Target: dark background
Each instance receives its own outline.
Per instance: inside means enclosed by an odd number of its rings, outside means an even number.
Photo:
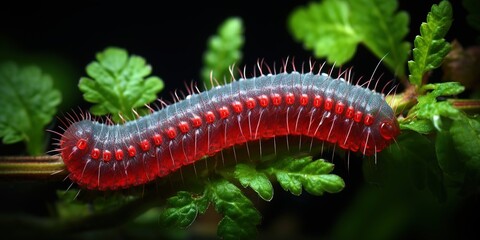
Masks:
[[[184,90],[184,83],[199,80],[199,75],[202,64],[202,55],[205,50],[208,37],[215,33],[219,25],[228,17],[237,16],[242,18],[245,29],[245,40],[242,65],[252,66],[260,59],[264,59],[267,63],[280,62],[288,56],[294,56],[297,62],[306,61],[313,56],[310,51],[304,50],[301,43],[295,42],[287,27],[287,17],[297,7],[306,5],[309,1],[242,1],[200,2],[193,4],[182,1],[158,1],[154,4],[143,1],[130,1],[126,3],[99,1],[66,1],[62,3],[29,3],[21,1],[10,2],[11,6],[1,6],[0,11],[0,60],[12,59],[27,64],[39,64],[46,72],[59,77],[55,80],[72,99],[63,104],[60,111],[68,111],[84,104],[77,86],[79,78],[86,75],[84,70],[86,65],[95,59],[95,54],[109,46],[117,46],[127,49],[129,53],[143,56],[153,67],[153,73],[164,80],[166,87],[159,97],[168,98],[174,89]],[[356,190],[363,182],[361,164],[353,162],[348,170],[344,167],[339,169],[339,174],[346,180],[347,188],[339,194],[314,197],[307,194],[297,197],[285,192],[281,189],[276,189],[274,200],[266,205],[271,205],[263,213],[265,230],[284,212],[293,213],[294,219],[301,220],[301,232],[310,236],[323,235],[325,230],[335,225],[335,219],[344,209],[355,194]],[[45,202],[39,201],[32,205],[30,197],[34,196],[38,201],[52,198],[52,192],[45,198],[40,191],[52,191],[41,188],[21,195],[11,195],[7,190],[4,199],[8,204],[2,206],[2,211],[13,212],[17,209],[37,215],[47,214],[49,210],[41,209]],[[405,40],[412,42],[433,3],[439,1],[402,1],[398,9],[407,11],[410,15],[410,32]],[[454,12],[454,22],[447,37],[448,41],[458,39],[467,46],[472,43],[475,35],[465,22],[466,12],[458,1],[452,1]],[[360,45],[354,59],[344,66],[353,66],[357,76],[370,76],[379,60]],[[387,69],[381,66],[377,75],[384,73],[384,79],[394,78]],[[15,147],[1,145],[2,155],[16,151]]]
[[[76,84],[80,76],[85,76],[84,67],[94,59],[96,53],[109,46],[117,46],[127,49],[130,53],[142,56],[153,66],[153,74],[161,77],[166,83],[166,89],[161,94],[168,95],[173,89],[184,89],[183,83],[198,80],[204,51],[208,37],[215,33],[219,24],[229,17],[238,16],[244,20],[245,38],[243,65],[253,66],[258,59],[264,59],[268,63],[279,62],[289,56],[295,58],[297,62],[306,61],[312,56],[311,52],[304,50],[301,43],[295,42],[287,28],[287,17],[297,7],[306,5],[309,1],[300,1],[222,1],[217,3],[205,2],[192,4],[181,1],[160,1],[154,4],[143,1],[131,1],[127,3],[98,1],[69,2],[64,4],[13,2],[13,6],[0,8],[0,38],[3,42],[3,51],[5,56],[51,56],[62,63],[63,67],[71,69],[73,78],[61,80],[70,82],[73,91],[77,91]],[[432,4],[439,1],[401,1],[399,8],[410,13],[410,34],[404,39],[412,43],[419,30],[420,23],[425,20]],[[344,66],[353,66],[357,76],[370,75],[379,60],[360,45],[354,59]],[[454,22],[448,36],[460,38],[467,43],[472,41],[472,30],[465,27],[465,11],[458,1],[453,1],[455,13]],[[377,72],[386,74],[385,78],[392,78],[388,74],[388,70],[382,68]],[[69,107],[76,107],[77,103]]]

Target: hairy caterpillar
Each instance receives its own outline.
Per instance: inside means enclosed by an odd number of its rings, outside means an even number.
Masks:
[[[295,70],[288,72],[285,65],[283,71],[277,74],[270,73],[247,79],[243,78],[228,84],[191,95],[158,111],[122,125],[105,124],[85,119],[72,123],[61,136],[60,150],[71,180],[88,189],[109,190],[121,189],[143,184],[173,172],[185,165],[192,164],[207,155],[212,155],[226,148],[251,141],[287,135],[300,135],[315,138],[338,146],[349,151],[356,152],[369,156],[373,155],[387,147],[399,133],[399,126],[392,109],[385,101],[383,95],[364,87],[352,84],[342,78],[332,78],[330,74],[314,73],[311,65],[308,73],[300,73]]]

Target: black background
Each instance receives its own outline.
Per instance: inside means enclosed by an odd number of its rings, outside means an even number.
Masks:
[[[198,80],[204,51],[208,37],[215,33],[219,25],[228,17],[239,16],[244,21],[245,31],[244,59],[242,65],[253,66],[258,59],[264,59],[267,63],[280,62],[288,56],[293,57],[299,62],[307,60],[313,56],[310,51],[304,50],[301,43],[295,42],[287,28],[287,17],[297,7],[306,5],[309,1],[234,1],[186,3],[182,1],[164,1],[150,4],[145,1],[118,2],[98,1],[69,2],[62,4],[13,2],[14,6],[0,8],[0,39],[4,39],[4,49],[13,54],[18,53],[22,55],[49,55],[57,57],[69,63],[75,73],[73,79],[67,79],[75,89],[79,76],[85,76],[84,67],[94,59],[96,53],[109,46],[117,46],[127,49],[130,53],[142,56],[153,66],[153,74],[161,77],[166,83],[166,90],[161,94],[168,95],[173,89],[184,89],[183,83]],[[410,15],[410,33],[404,40],[412,42],[433,3],[438,1],[401,1],[398,9],[407,11]],[[465,11],[458,1],[453,1],[455,13],[454,22],[447,39],[461,38],[463,43],[470,44],[473,40],[473,33],[465,23]],[[357,76],[369,76],[379,60],[361,45],[354,59],[344,66],[353,66]],[[388,79],[388,70],[380,68],[379,74],[384,73]]]

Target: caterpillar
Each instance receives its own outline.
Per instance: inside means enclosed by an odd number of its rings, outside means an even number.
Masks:
[[[294,69],[288,73],[285,63],[284,69],[279,73],[262,74],[260,66],[260,76],[249,78],[241,78],[228,84],[202,92],[199,91],[148,115],[121,125],[107,124],[93,121],[88,117],[72,122],[61,136],[59,150],[69,173],[69,178],[83,188],[99,190],[116,190],[144,184],[157,178],[164,177],[186,165],[192,164],[206,156],[213,155],[226,148],[256,140],[291,135],[308,136],[334,145],[351,152],[358,152],[366,156],[371,156],[383,150],[393,142],[400,132],[398,123],[393,110],[387,103],[382,94],[350,82],[350,74],[346,74],[347,81],[343,77],[334,78],[329,74],[313,71],[312,65],[309,72],[298,72]]]

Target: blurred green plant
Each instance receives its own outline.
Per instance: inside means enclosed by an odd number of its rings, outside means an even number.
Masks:
[[[232,17],[227,19],[219,26],[217,35],[211,36],[208,40],[207,49],[203,56],[203,62],[204,66],[201,70],[201,78],[205,86],[205,91],[211,88],[217,84],[224,84],[232,81],[234,72],[230,73],[230,68],[234,64],[239,64],[242,58],[242,54],[241,49],[244,43],[244,38],[243,34],[244,30],[242,19],[238,17]]]
[[[45,136],[45,126],[51,122],[56,113],[57,107],[61,101],[61,92],[52,87],[53,83],[49,75],[44,74],[38,67],[34,66],[19,67],[13,62],[0,63],[0,108],[2,112],[0,115],[0,136],[4,144],[10,144],[22,141],[26,143],[28,154],[37,156],[44,154],[46,148],[47,140]]]

